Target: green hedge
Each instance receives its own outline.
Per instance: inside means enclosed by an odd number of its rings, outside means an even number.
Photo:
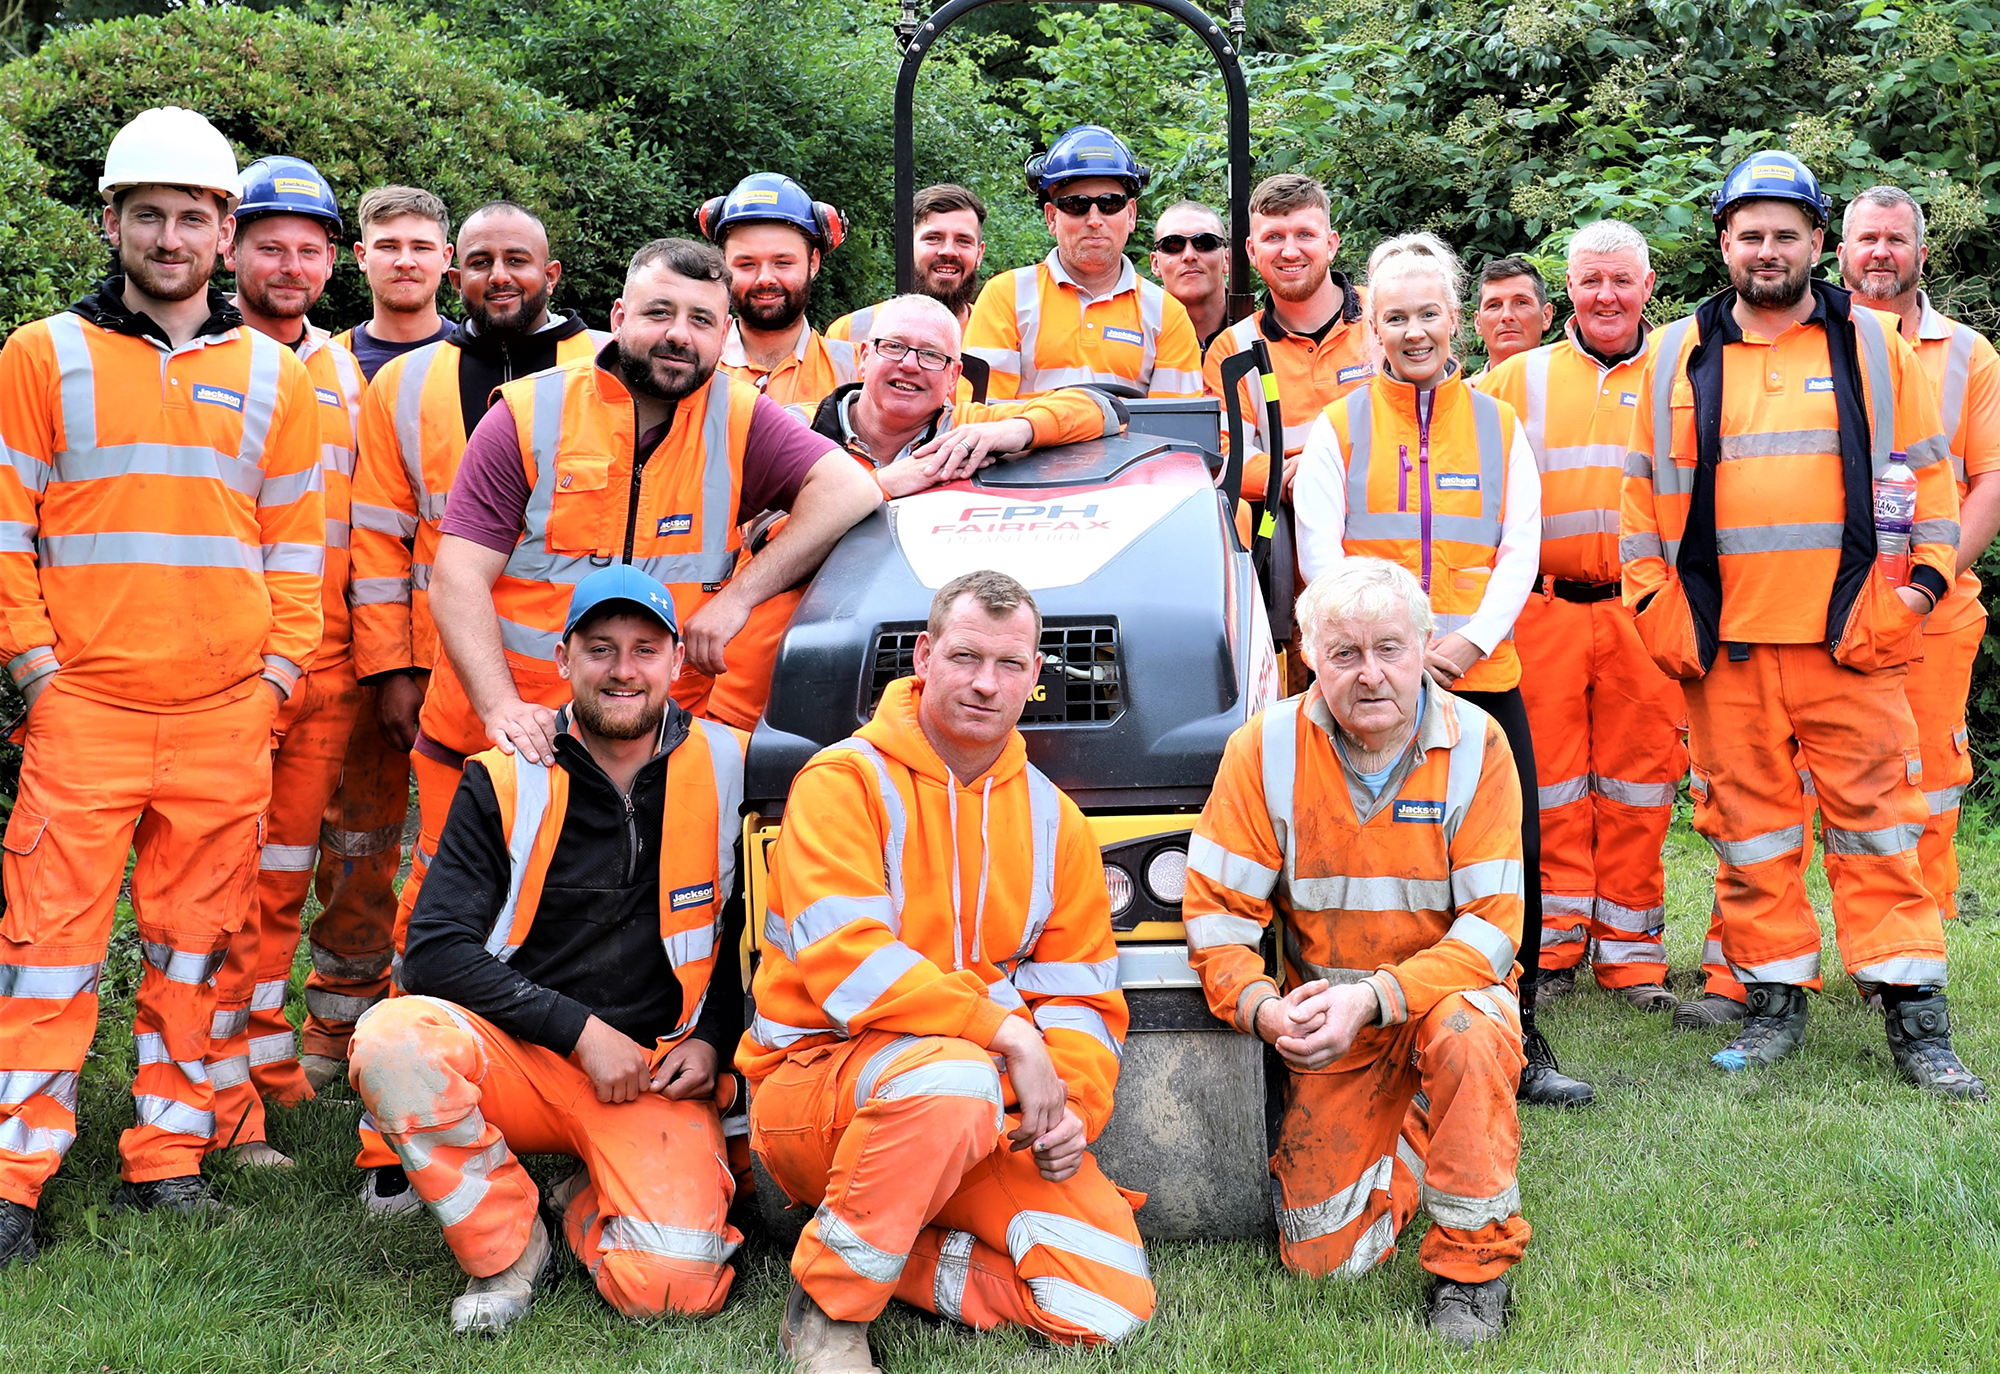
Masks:
[[[88,287],[102,261],[102,244],[89,216],[48,194],[49,173],[17,130],[0,123],[0,337],[22,323],[62,308]]]

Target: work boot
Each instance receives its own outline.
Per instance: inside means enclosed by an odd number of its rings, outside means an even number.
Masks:
[[[465,1292],[451,1303],[453,1334],[497,1336],[529,1313],[539,1293],[548,1287],[553,1275],[555,1253],[546,1227],[537,1215],[522,1253],[509,1267],[492,1276],[472,1279]]]
[[[1782,983],[1750,983],[1746,985],[1747,999],[1744,1028],[1728,1046],[1712,1055],[1712,1062],[1727,1072],[1773,1064],[1799,1048],[1808,1016],[1806,989]]]
[[[1673,1012],[1672,1025],[1675,1030],[1692,1030],[1707,1029],[1742,1022],[1746,1015],[1746,1004],[1719,993],[1707,993],[1698,1000],[1680,1002]]]
[[[1525,1028],[1524,1047],[1528,1061],[1522,1070],[1517,1091],[1517,1101],[1524,1104],[1548,1107],[1578,1107],[1588,1105],[1595,1099],[1592,1085],[1562,1073],[1551,1048],[1538,1029],[1531,1025]]]
[[[10,1200],[0,1199],[0,1269],[19,1263],[26,1263],[36,1258],[39,1249],[36,1231],[36,1214],[34,1209]]]
[[[1544,968],[1539,971],[1535,989],[1535,1006],[1540,1009],[1556,999],[1573,993],[1576,987],[1579,965],[1565,969],[1553,970]]]
[[[1504,1332],[1509,1285],[1503,1276],[1480,1283],[1465,1283],[1439,1277],[1429,1295],[1428,1320],[1433,1333],[1465,1350],[1499,1338]]]
[[[167,1210],[186,1217],[227,1214],[230,1210],[214,1193],[206,1179],[199,1173],[137,1183],[123,1183],[113,1194],[111,1205],[115,1212]]]
[[[371,1218],[379,1220],[389,1220],[410,1216],[422,1210],[424,1204],[411,1185],[403,1168],[397,1164],[373,1168],[366,1171],[360,1196]]]
[[[248,1141],[228,1148],[224,1153],[227,1159],[240,1167],[256,1169],[267,1168],[295,1168],[295,1161],[272,1146],[266,1141]]]
[[[569,1207],[575,1198],[590,1182],[586,1167],[579,1163],[572,1172],[541,1190],[539,1207],[540,1213],[552,1236],[560,1236],[566,1233],[565,1218]]]
[[[781,1352],[790,1358],[796,1374],[882,1374],[869,1349],[867,1322],[833,1321],[795,1279],[790,1291],[782,1320],[779,1342]]]
[[[347,1061],[317,1054],[301,1054],[299,1060],[302,1072],[313,1092],[317,1094],[344,1075]]]
[[[1660,983],[1643,983],[1636,985],[1606,989],[1609,994],[1639,1011],[1647,1013],[1663,1013],[1676,1011],[1680,1000]]]
[[[1886,1015],[1887,1038],[1892,1057],[1901,1074],[1920,1089],[1950,1098],[1975,1101],[1988,1100],[1984,1083],[1965,1067],[1951,1044],[1949,1012],[1943,992],[1921,997],[1911,997],[1891,1006]]]

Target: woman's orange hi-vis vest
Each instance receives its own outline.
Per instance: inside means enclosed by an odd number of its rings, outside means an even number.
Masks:
[[[725,907],[736,885],[735,824],[742,802],[745,734],[695,718],[687,737],[668,758],[660,855],[660,929],[663,946],[682,993],[682,1018],[662,1045],[678,1042],[697,1024],[709,988]],[[509,892],[485,945],[487,952],[506,963],[527,939],[566,814],[570,776],[563,767],[528,763],[496,748],[477,756],[492,780],[509,847]]]

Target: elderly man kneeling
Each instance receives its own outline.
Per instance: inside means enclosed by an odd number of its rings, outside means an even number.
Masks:
[[[1419,1255],[1436,1280],[1430,1296],[1431,1328],[1466,1347],[1499,1336],[1504,1322],[1508,1269],[1524,1255],[1531,1228],[1519,1214],[1517,1084],[1524,1060],[1515,985],[1523,914],[1520,786],[1505,736],[1491,717],[1425,679],[1424,657],[1434,618],[1414,576],[1379,558],[1352,558],[1311,584],[1297,605],[1305,652],[1319,679],[1306,694],[1274,705],[1234,733],[1191,844],[1184,912],[1191,956],[1214,1014],[1276,1046],[1290,1070],[1274,1169],[1281,1186],[1281,1258],[1295,1272],[1360,1276],[1393,1253],[1397,1234],[1421,1205],[1433,1219]],[[1275,918],[1283,951],[1283,992],[1266,971],[1258,946]]]

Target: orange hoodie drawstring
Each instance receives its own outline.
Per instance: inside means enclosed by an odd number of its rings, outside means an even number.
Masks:
[[[951,898],[954,917],[953,940],[953,970],[958,971],[965,968],[960,893],[961,880],[958,837],[958,824],[955,775],[946,767],[948,808],[952,843],[952,869]]]

